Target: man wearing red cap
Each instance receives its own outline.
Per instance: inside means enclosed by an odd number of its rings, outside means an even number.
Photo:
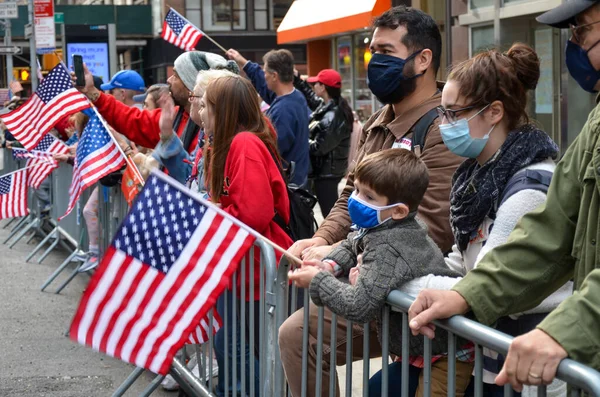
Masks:
[[[305,97],[310,108],[313,112],[309,122],[309,151],[312,171],[310,175],[323,217],[327,217],[338,198],[338,185],[341,179],[346,175],[347,169],[353,121],[353,112],[346,100],[341,95],[341,75],[333,69],[324,69],[314,77],[310,77],[307,81],[313,85],[312,89],[308,84],[296,75],[294,79],[294,85]]]

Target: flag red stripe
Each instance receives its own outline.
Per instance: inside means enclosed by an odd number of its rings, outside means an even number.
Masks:
[[[134,277],[129,280],[123,280],[128,284],[128,288],[126,292],[120,300],[119,304],[115,309],[105,328],[100,331],[103,333],[99,348],[100,351],[107,351],[109,338],[111,334],[110,330],[116,330],[115,326],[118,320],[122,315],[127,305],[131,300],[142,280],[148,271],[153,271],[148,266],[142,265],[138,270]],[[126,284],[124,288],[127,288]]]
[[[108,267],[108,263],[112,261],[115,251],[114,247],[109,246],[103,257],[103,258],[94,275],[91,279],[86,289],[86,291],[83,295],[71,325],[69,335],[71,339],[77,342],[80,339],[79,334],[79,330],[82,320],[90,302],[91,292],[95,291],[99,283],[105,275]]]
[[[161,273],[145,265],[140,264],[142,269],[147,269],[139,284],[131,286],[135,291],[131,300],[127,305],[122,314],[118,319],[114,328],[109,331],[110,334],[108,340],[106,353],[118,358],[117,351],[121,338],[124,337],[123,341],[125,341],[131,328],[129,326],[131,320],[141,308],[141,303],[145,296],[146,291],[152,288],[155,288],[163,277]]]
[[[180,36],[183,44],[186,48],[188,50],[190,50],[192,46],[192,39],[195,33],[195,27],[190,24],[187,24],[182,31]]]
[[[180,322],[176,327],[176,331],[170,336],[163,345],[159,347],[158,357],[148,366],[149,369],[164,374],[168,372],[173,357],[177,351],[183,346],[184,342],[179,335],[188,335],[192,330],[194,326],[208,311],[213,306],[219,296],[226,288],[241,259],[245,252],[254,242],[254,237],[249,235],[244,231],[238,229],[238,235],[236,239],[239,243],[239,247],[235,247],[235,252],[230,252],[234,255],[225,255],[218,260],[218,268],[224,270],[217,281],[214,277],[220,273],[215,271],[211,279],[212,283],[202,284],[197,297],[191,305],[185,308],[185,313]],[[232,250],[233,245],[228,248],[228,252]],[[241,235],[246,236],[240,241]],[[179,337],[178,341],[174,337]]]
[[[198,280],[195,282],[196,286],[204,285],[212,275],[214,270],[223,254],[229,247],[238,230],[236,227],[230,227],[225,236],[207,264],[204,271]],[[154,346],[161,346],[166,338],[173,333],[176,324],[180,321],[184,314],[185,308],[189,307],[192,301],[197,298],[198,288],[192,288],[180,304],[176,313],[171,316],[171,320],[168,322],[165,330],[153,343]],[[187,266],[186,272],[182,272],[174,285],[181,285],[188,279],[189,275],[192,271],[194,266]],[[204,250],[197,249],[189,260],[190,264],[195,264],[199,262],[201,256],[205,254]],[[155,348],[152,355],[149,355],[143,366],[146,368],[152,363],[158,353]],[[227,285],[229,278],[224,275],[222,279],[222,284]],[[210,307],[214,306],[215,302],[205,302]],[[173,296],[167,296],[165,301],[171,301]],[[235,270],[235,265],[229,266]],[[172,295],[176,292],[172,289]]]
[[[138,309],[128,322],[124,329],[124,331],[116,345],[115,356],[123,359],[123,352],[125,349],[130,350],[129,346],[134,342],[128,342],[135,326],[146,309],[156,290],[159,288],[160,284],[164,278],[163,274],[155,270],[151,271],[157,275],[145,292],[145,294],[139,304]],[[131,362],[127,358],[126,361]],[[127,353],[128,357],[130,353]]]
[[[139,351],[145,343],[145,339],[154,327],[153,323],[157,321],[167,308],[169,302],[172,297],[182,285],[178,281],[182,279],[179,277],[159,300],[159,304],[151,315],[153,320],[147,324],[143,324],[144,317],[140,319],[139,325],[144,327],[142,331],[136,339],[136,343],[134,348],[129,356],[127,360],[131,362],[136,362],[137,355]],[[204,252],[215,235],[220,226],[223,221],[221,217],[215,217],[208,228],[201,237],[201,239],[197,245],[196,253],[180,271],[187,276],[196,264],[198,256],[197,252]],[[210,214],[206,213],[203,218],[208,218]],[[188,244],[194,244],[192,239]],[[201,221],[204,223],[205,219]]]
[[[92,321],[88,329],[86,340],[86,344],[96,347],[93,342],[94,331],[96,330],[96,326],[103,311],[110,298],[114,295],[117,288],[118,284],[112,282],[106,290],[103,298],[95,309],[95,313]],[[125,272],[127,271],[128,267],[132,261],[132,258],[126,256],[124,261],[120,264],[114,276],[114,280],[122,280]]]

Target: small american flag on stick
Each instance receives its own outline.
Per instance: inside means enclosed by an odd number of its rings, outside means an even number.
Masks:
[[[34,150],[39,142],[54,126],[58,121],[64,117],[90,107],[88,99],[74,88],[69,73],[63,64],[59,62],[48,74],[32,97],[17,109],[0,117],[7,128],[27,150]]]
[[[27,162],[27,166],[36,166],[30,171],[29,180],[29,185],[35,189],[38,189],[41,184],[50,174],[54,170],[59,166],[58,162],[52,158],[52,154],[69,154],[69,148],[61,141],[50,134],[47,134],[38,144],[35,149],[31,152],[31,157]]]
[[[204,34],[203,32],[174,10],[171,7],[164,20],[162,34],[162,38],[168,42],[184,50],[189,51],[194,50],[197,43]]]
[[[0,177],[0,219],[25,216],[29,214],[29,210],[27,204],[27,188],[28,168],[23,168],[23,169],[13,172],[4,176]]]
[[[215,327],[207,323],[206,315],[214,305],[218,297],[230,283],[230,279],[242,258],[250,248],[258,234],[216,207],[162,173],[155,170],[134,202],[130,212],[122,223],[83,296],[71,326],[70,338],[112,356],[163,375],[167,373],[176,352],[188,341],[195,342],[205,340],[210,329]]]
[[[101,116],[94,110],[94,114],[90,118],[82,134],[77,147],[74,167],[73,172],[73,179],[69,191],[69,205],[65,214],[59,220],[59,221],[70,213],[74,207],[81,194],[85,189],[99,181],[103,177],[113,172],[117,171],[125,165],[125,158],[101,120]]]

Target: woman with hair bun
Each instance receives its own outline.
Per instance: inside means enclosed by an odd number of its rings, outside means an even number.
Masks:
[[[450,201],[450,221],[455,239],[452,251],[446,259],[446,265],[464,275],[475,268],[486,253],[505,242],[521,217],[536,208],[545,201],[547,188],[555,168],[554,160],[558,157],[558,147],[548,135],[532,123],[527,114],[528,91],[535,89],[540,75],[540,61],[533,48],[517,42],[505,53],[495,50],[485,51],[455,66],[449,75],[443,90],[441,105],[438,109],[440,116],[440,131],[445,144],[454,153],[466,159],[454,173]],[[571,293],[573,283],[569,282],[534,309],[524,313],[515,313],[498,321],[497,329],[515,336],[531,331],[551,311]],[[484,396],[503,396],[503,388],[495,385],[494,381],[503,364],[503,357],[492,351],[484,349]],[[459,279],[443,278],[431,275],[405,284],[402,290],[414,296],[423,288],[450,289]],[[431,379],[432,395],[446,395],[446,379]],[[457,360],[469,362],[473,359],[472,345],[465,345],[458,349]],[[564,382],[556,380],[548,389],[548,395],[558,396],[567,392]],[[370,386],[377,396],[381,381],[379,374],[370,380]],[[447,365],[447,357],[439,356],[432,359],[432,365]],[[525,387],[522,396],[536,395],[535,387]],[[413,375],[409,381],[411,391],[416,389],[418,382]],[[400,371],[400,363],[392,363],[390,369]],[[395,381],[390,390],[391,395],[399,385]],[[510,285],[499,286],[509,289]]]

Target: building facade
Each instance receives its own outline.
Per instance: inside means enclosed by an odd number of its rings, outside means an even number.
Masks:
[[[307,43],[308,74],[314,75],[321,69],[330,67],[338,70],[342,76],[344,94],[363,121],[381,106],[371,94],[366,84],[366,72],[370,54],[368,49],[371,36],[370,21],[390,7],[402,4],[418,8],[432,15],[440,27],[443,43],[442,64],[438,77],[441,81],[446,78],[448,67],[470,57],[482,50],[494,47],[506,50],[515,42],[525,42],[536,50],[541,60],[541,79],[529,102],[529,113],[533,121],[550,134],[559,145],[562,153],[578,134],[595,104],[595,97],[581,89],[569,75],[565,65],[564,50],[570,32],[550,28],[537,22],[534,18],[560,4],[562,0],[346,0],[329,0],[328,3],[339,3],[332,7],[327,7],[317,15],[311,13],[309,4],[319,0],[303,0],[293,4],[278,31],[279,43]]]
[[[64,43],[63,32],[66,31],[67,42],[74,41],[81,43],[95,40],[84,31],[92,29],[115,29],[115,41],[109,44],[110,60],[110,71],[102,78],[106,81],[119,70],[132,69],[143,75],[147,85],[166,81],[171,74],[174,61],[183,51],[159,37],[164,17],[170,6],[174,8],[223,47],[236,49],[250,60],[261,62],[264,54],[273,48],[288,48],[294,55],[298,70],[306,72],[306,44],[296,44],[278,46],[276,30],[293,0],[70,0],[56,0],[54,13],[63,13],[65,24],[56,24],[56,53],[39,56],[41,67],[46,73],[62,59],[67,63],[68,51],[65,45],[65,54],[61,53]],[[13,58],[16,80],[20,80],[29,92],[29,81],[25,77],[30,76],[29,63],[29,42],[25,37],[25,26],[28,22],[27,1],[20,0],[19,5],[19,17],[11,22],[12,44],[23,48],[23,55]],[[202,38],[195,49],[214,52],[223,55],[223,51],[206,38]],[[0,75],[0,87],[7,87],[8,83],[6,73]],[[0,67],[6,71],[5,57],[0,56]],[[76,31],[82,32],[80,36],[68,34]]]

